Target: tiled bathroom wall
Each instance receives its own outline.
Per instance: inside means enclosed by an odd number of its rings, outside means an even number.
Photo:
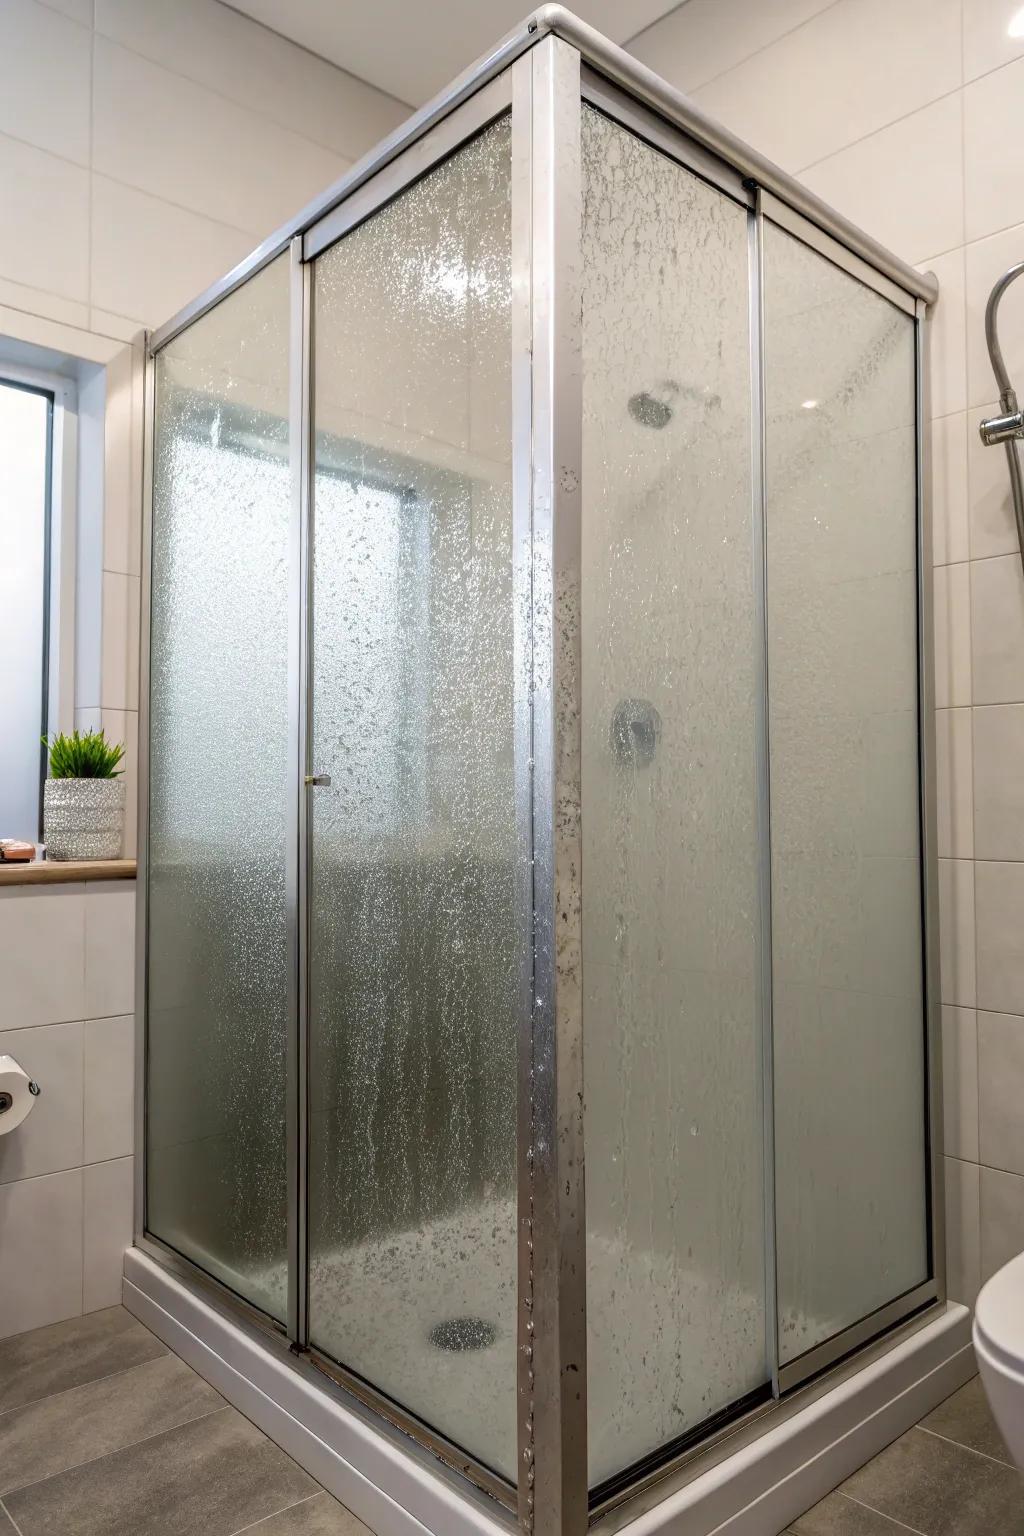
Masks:
[[[0,335],[97,365],[80,397],[79,460],[95,466],[85,488],[103,507],[79,506],[79,593],[75,723],[126,743],[126,855],[134,855],[141,496],[141,329],[161,323],[333,180],[409,113],[407,107],[213,0],[1,0],[0,22]],[[36,1109],[16,1134],[0,1139],[0,1336],[108,1305],[119,1299],[121,1256],[131,1234],[133,883],[113,883],[0,889],[0,1053],[14,1054],[43,1087]]]
[[[948,1242],[951,1293],[972,1302],[981,1281],[1024,1244],[1024,596],[1003,451],[981,446],[976,424],[994,409],[995,388],[984,342],[984,308],[992,282],[1008,265],[1024,259],[1024,11],[1017,0],[741,0],[691,0],[634,40],[631,51],[910,262],[936,272],[943,290],[933,323],[932,374],[942,947]],[[1004,353],[1019,390],[1024,390],[1024,279],[1002,304]]]
[[[132,1233],[134,979],[133,975],[134,881],[64,884],[0,888],[0,975],[4,976],[0,1053],[14,1056],[42,1090],[26,1120],[0,1143],[0,1337],[118,1302],[122,1257]]]

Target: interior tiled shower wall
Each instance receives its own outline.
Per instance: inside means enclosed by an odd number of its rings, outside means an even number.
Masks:
[[[1024,24],[1011,28],[1019,0],[741,0],[690,0],[633,42],[634,53],[913,264],[936,271],[943,290],[933,323],[932,376],[943,1011],[946,1117],[948,1246],[951,1294],[972,1302],[982,1279],[1024,1245],[1024,585],[1017,554],[1004,453],[981,447],[976,425],[996,404],[982,325],[990,285],[1007,266],[1024,259]],[[1024,279],[1003,303],[1003,350],[1019,390],[1024,391]]]

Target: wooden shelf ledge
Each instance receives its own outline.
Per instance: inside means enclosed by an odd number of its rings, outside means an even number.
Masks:
[[[136,861],[132,859],[71,861],[41,860],[25,863],[0,863],[0,886],[91,882],[101,880],[134,879],[136,875]]]

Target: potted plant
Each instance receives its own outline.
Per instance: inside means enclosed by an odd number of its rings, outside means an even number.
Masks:
[[[103,730],[57,735],[48,743],[50,772],[44,787],[44,833],[47,857],[57,861],[111,859],[121,855],[125,799],[125,788],[120,765],[124,756],[124,746],[108,744]]]

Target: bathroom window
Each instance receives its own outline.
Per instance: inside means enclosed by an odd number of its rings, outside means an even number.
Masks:
[[[45,749],[41,741],[49,726],[50,582],[50,521],[54,409],[54,392],[0,375],[0,569],[3,573],[3,599],[0,603],[0,654],[6,659],[0,673],[0,710],[4,724],[0,736],[0,835],[35,841],[40,835],[42,781],[45,775]]]

